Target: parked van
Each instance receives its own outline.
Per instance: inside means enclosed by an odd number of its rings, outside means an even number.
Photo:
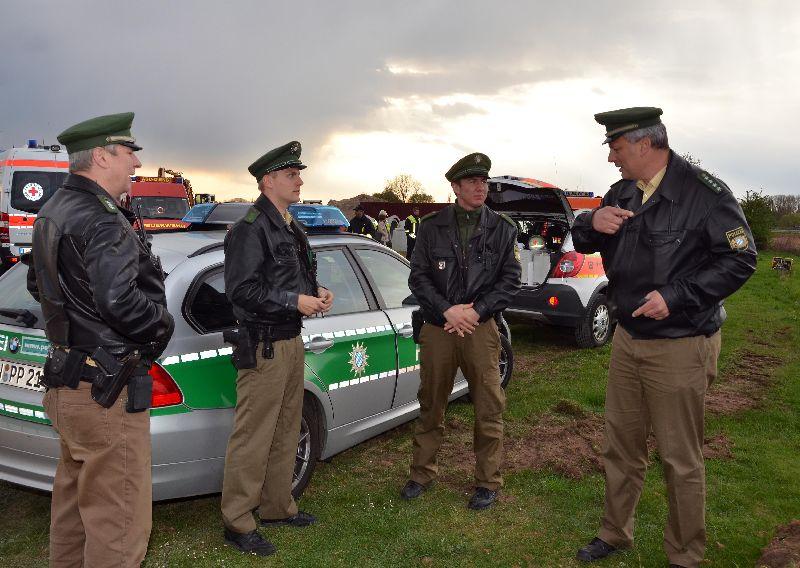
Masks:
[[[30,251],[33,225],[40,208],[62,184],[68,172],[68,154],[58,145],[39,145],[36,140],[29,140],[27,147],[14,147],[0,152],[0,274],[19,261],[21,255]]]

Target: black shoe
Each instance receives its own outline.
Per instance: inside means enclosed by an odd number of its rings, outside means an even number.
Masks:
[[[268,556],[276,553],[276,548],[270,542],[266,540],[255,530],[249,533],[238,533],[225,528],[224,533],[224,537],[225,543],[230,545],[242,552],[253,554],[259,556]]]
[[[578,550],[576,558],[581,561],[588,562],[599,560],[619,551],[618,549],[602,540],[599,538],[594,538],[584,547]]]
[[[400,495],[402,499],[407,500],[418,498],[428,487],[410,479],[400,491]]]
[[[482,510],[491,506],[496,500],[498,492],[484,487],[477,487],[468,504],[468,508],[474,510]]]
[[[316,517],[303,511],[298,511],[298,513],[293,516],[283,519],[268,520],[264,519],[259,520],[262,527],[271,527],[287,525],[298,528],[305,527],[315,524],[317,520]]]

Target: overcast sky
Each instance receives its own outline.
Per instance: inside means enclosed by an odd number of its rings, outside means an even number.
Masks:
[[[287,2],[259,1],[27,1],[4,2],[0,30],[0,147],[23,145],[29,137],[52,142],[65,127],[95,115],[135,110],[134,134],[143,146],[141,174],[153,176],[158,165],[184,171],[198,192],[216,193],[217,198],[254,197],[256,190],[246,166],[267,150],[296,138],[303,143],[304,198],[330,199],[380,191],[387,179],[404,172],[413,175],[440,201],[449,194],[444,172],[464,154],[478,150],[491,156],[493,173],[539,178],[565,188],[604,193],[619,173],[606,159],[602,128],[592,120],[596,112],[632,106],[661,106],[673,149],[696,157],[741,196],[748,188],[773,193],[799,193],[800,119],[800,3],[793,1],[715,1],[667,2],[490,0],[372,1],[340,0]]]

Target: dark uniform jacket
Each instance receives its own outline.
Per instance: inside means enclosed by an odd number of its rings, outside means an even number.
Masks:
[[[375,239],[377,239],[376,229],[369,218],[365,214],[361,217],[355,216],[350,220],[348,231],[355,234],[370,236]]]
[[[521,267],[515,255],[517,230],[514,225],[487,207],[483,207],[480,219],[465,251],[460,242],[454,207],[451,205],[434,214],[424,217],[419,225],[409,280],[409,287],[423,309],[427,321],[440,326],[446,322],[443,313],[453,305],[472,302],[481,322],[486,321],[496,313],[506,308],[520,287]]]
[[[721,301],[741,287],[755,270],[756,252],[751,233],[739,204],[725,184],[671,152],[666,172],[657,190],[645,204],[641,205],[641,192],[632,180],[619,180],[605,195],[600,206],[615,206],[635,212],[614,236],[592,230],[592,211],[578,216],[571,231],[575,249],[583,254],[600,251],[609,281],[610,298],[620,324],[636,338],[673,338],[712,334],[720,328],[726,316]],[[646,295],[656,289],[663,297],[671,314],[664,320],[631,316]]]
[[[226,293],[233,306],[233,312],[240,324],[252,326],[270,326],[282,331],[295,330],[299,333],[301,325],[301,315],[297,308],[299,294],[317,296],[318,285],[316,279],[315,259],[306,235],[300,225],[294,219],[289,226],[268,197],[261,195],[245,216],[232,227],[225,239],[225,281]]]
[[[174,320],[167,310],[163,277],[148,249],[135,234],[128,219],[106,191],[92,180],[80,175],[70,174],[64,184],[40,210],[34,225],[32,246],[34,262],[28,272],[28,291],[40,302],[45,320],[47,338],[54,344],[90,353],[100,345],[116,355],[124,355],[136,348],[141,350],[145,358],[153,359],[162,353],[174,329]]]

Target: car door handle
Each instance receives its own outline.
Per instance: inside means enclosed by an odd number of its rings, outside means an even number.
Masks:
[[[397,329],[398,334],[405,338],[410,338],[413,334],[413,326],[409,323],[404,324],[404,325]]]
[[[334,341],[330,339],[325,339],[323,336],[319,335],[313,337],[306,343],[304,345],[305,350],[313,353],[318,354],[322,353],[334,345]]]

